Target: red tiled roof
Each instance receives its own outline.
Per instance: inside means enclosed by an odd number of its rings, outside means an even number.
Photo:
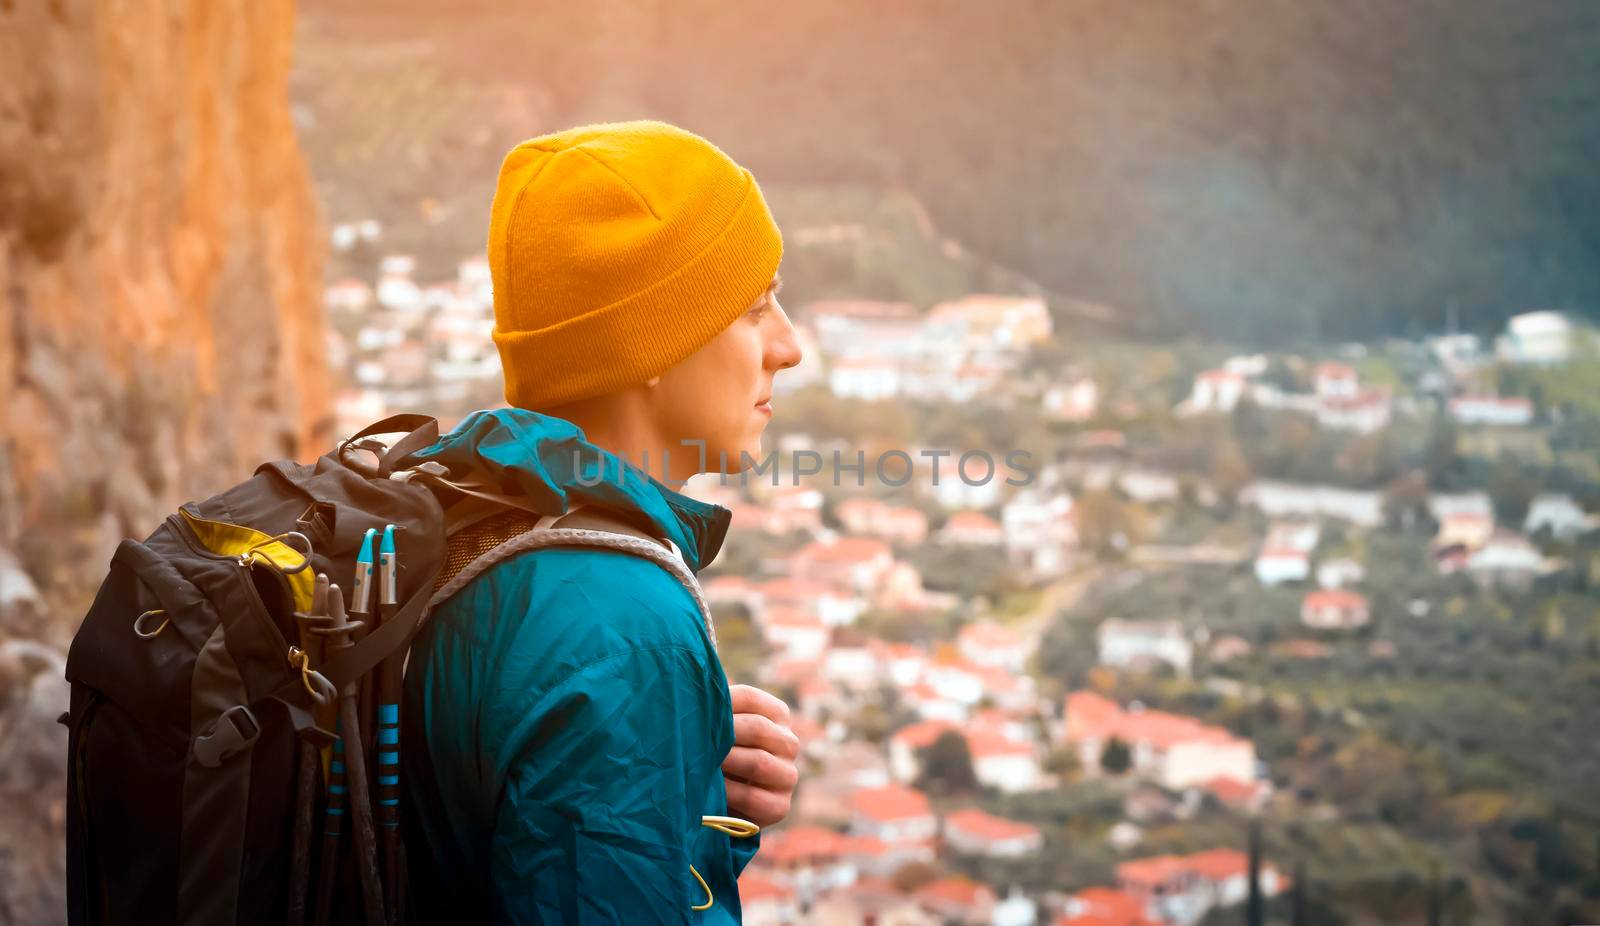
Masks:
[[[849,837],[822,827],[812,826],[796,826],[763,833],[760,855],[765,862],[776,864],[794,863],[835,858],[844,854],[849,847]]]
[[[753,869],[747,869],[737,878],[741,905],[759,901],[773,901],[780,902],[794,899],[795,893],[793,888],[761,873]]]
[[[1020,637],[1010,629],[992,621],[981,621],[962,628],[958,636],[961,643],[982,648],[999,649],[1008,649],[1018,646],[1021,642]]]
[[[961,732],[954,724],[939,720],[925,720],[902,728],[894,733],[891,738],[892,742],[901,743],[914,750],[927,748],[946,732]]]
[[[1198,876],[1215,881],[1219,881],[1246,875],[1248,871],[1248,857],[1244,852],[1232,849],[1220,848],[1189,855],[1184,860],[1189,871]]]
[[[919,790],[896,785],[891,785],[883,787],[860,789],[852,797],[852,804],[858,814],[878,822],[886,822],[928,816],[931,812],[928,798]]]
[[[1032,756],[1035,750],[1031,745],[988,730],[971,731],[967,736],[969,752],[973,759],[1006,756]]]
[[[965,878],[956,877],[942,879],[925,885],[915,893],[919,900],[961,905],[971,907],[993,899],[993,893],[985,884]]]
[[[945,819],[946,826],[973,838],[995,842],[1019,839],[1033,839],[1039,837],[1040,831],[1032,825],[991,815],[977,809],[967,809],[950,813]]]
[[[958,511],[949,516],[944,529],[979,530],[998,532],[1001,528],[995,520],[982,512],[974,511]]]
[[[1221,801],[1228,804],[1237,805],[1247,803],[1257,795],[1259,789],[1256,784],[1239,780],[1231,777],[1223,776],[1213,779],[1206,784],[1206,788]]]
[[[801,552],[802,557],[819,562],[845,564],[866,562],[891,555],[891,550],[887,543],[877,538],[869,537],[842,537],[830,543],[815,541],[806,545]]]
[[[1308,593],[1303,602],[1303,608],[1310,609],[1334,608],[1341,609],[1351,609],[1364,608],[1368,605],[1365,596],[1352,591],[1341,589],[1328,589]]]

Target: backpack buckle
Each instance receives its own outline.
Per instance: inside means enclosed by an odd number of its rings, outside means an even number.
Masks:
[[[261,728],[255,717],[245,705],[236,705],[221,713],[210,732],[195,739],[193,746],[194,756],[201,765],[210,768],[218,767],[224,760],[238,753],[249,749],[260,735]]]

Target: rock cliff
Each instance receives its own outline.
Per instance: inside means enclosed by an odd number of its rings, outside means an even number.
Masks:
[[[0,650],[31,637],[48,645],[0,660],[0,855],[0,921],[39,923],[63,921],[61,811],[64,742],[52,702],[63,697],[60,662],[47,657],[69,639],[119,538],[148,534],[161,514],[185,498],[208,494],[243,478],[264,457],[314,455],[329,431],[320,297],[323,241],[306,166],[297,144],[287,94],[294,25],[291,0],[0,0],[0,585]]]

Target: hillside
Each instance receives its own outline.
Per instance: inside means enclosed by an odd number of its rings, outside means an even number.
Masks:
[[[424,43],[443,73],[476,89],[476,105],[503,111],[503,92],[538,101],[524,110],[522,136],[581,120],[649,115],[675,120],[717,140],[769,182],[903,184],[925,202],[946,234],[1066,295],[1124,307],[1130,333],[1205,335],[1264,343],[1405,333],[1441,326],[1452,301],[1468,326],[1488,329],[1513,312],[1544,306],[1600,311],[1600,177],[1589,166],[1600,141],[1600,8],[1583,0],[1535,0],[1510,6],[1489,0],[1361,0],[1330,6],[1279,0],[1138,4],[1014,2],[977,6],[951,1],[878,4],[869,16],[838,0],[776,6],[753,16],[745,7],[695,0],[587,6],[408,0],[378,20],[350,0],[314,0],[305,7],[318,34],[354,45],[401,39]],[[483,160],[461,159],[429,179],[482,185]]]

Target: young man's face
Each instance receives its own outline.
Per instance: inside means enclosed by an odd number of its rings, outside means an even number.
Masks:
[[[668,435],[680,440],[704,440],[708,472],[741,470],[741,453],[759,461],[762,434],[772,416],[771,400],[776,371],[799,364],[802,355],[793,327],[777,299],[778,278],[769,289],[743,315],[695,353],[663,374],[654,394]],[[681,452],[693,459],[695,448],[672,449],[674,458]]]

